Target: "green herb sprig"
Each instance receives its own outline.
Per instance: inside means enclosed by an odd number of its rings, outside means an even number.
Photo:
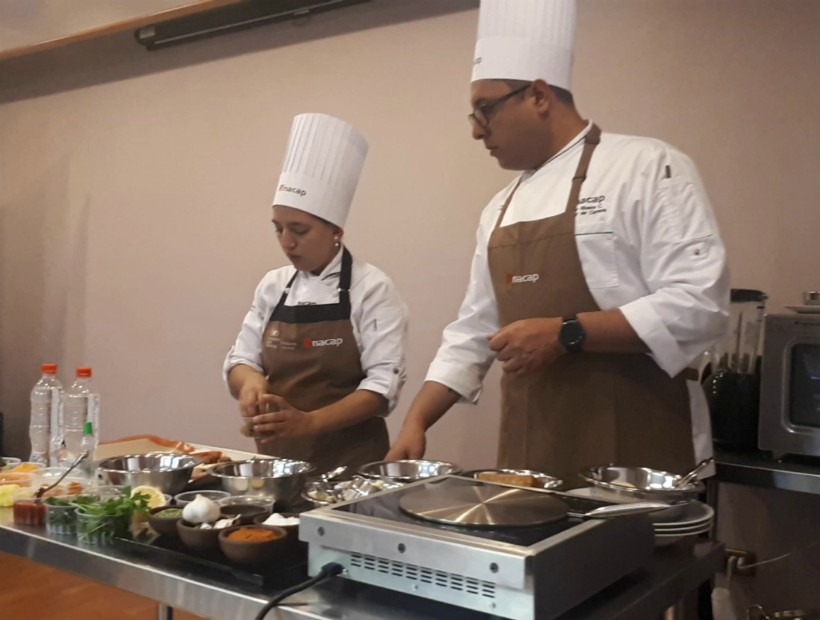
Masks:
[[[74,500],[70,503],[77,508],[77,512],[86,517],[78,520],[78,534],[87,539],[98,538],[104,540],[109,539],[114,536],[127,536],[134,514],[148,513],[148,503],[150,498],[147,494],[139,493],[131,495],[131,487],[124,487],[119,497],[104,499],[97,497],[90,501],[80,501]]]

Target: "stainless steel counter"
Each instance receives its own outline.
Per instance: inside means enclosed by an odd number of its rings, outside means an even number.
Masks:
[[[820,494],[820,459],[815,462],[805,459],[776,459],[762,452],[733,450],[716,448],[715,456],[716,462],[716,481],[720,483],[729,483],[749,485],[764,488]]]
[[[11,509],[0,507],[0,550],[150,598],[176,609],[181,609],[216,620],[251,620],[269,598],[242,587],[226,587],[225,583],[194,572],[143,560],[140,555],[115,546],[95,547],[81,545],[72,537],[49,536],[44,529],[14,526]],[[655,620],[686,593],[711,577],[723,563],[723,545],[704,541],[690,547],[678,546],[658,550],[645,567],[611,586],[564,616],[576,620]],[[387,617],[402,620],[487,620],[491,617],[419,598],[356,583],[343,579],[336,579],[291,596],[283,606],[267,614],[270,619],[382,620]]]

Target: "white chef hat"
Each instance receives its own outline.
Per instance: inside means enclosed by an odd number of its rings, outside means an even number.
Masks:
[[[286,155],[273,203],[302,210],[339,226],[344,226],[367,154],[369,146],[364,137],[350,124],[342,120],[328,115],[316,113],[306,113],[295,117],[292,126]]]
[[[481,0],[479,15],[478,33],[473,66],[472,81],[487,79],[506,79],[532,81],[542,79],[551,85],[570,91],[576,18],[576,0]]]

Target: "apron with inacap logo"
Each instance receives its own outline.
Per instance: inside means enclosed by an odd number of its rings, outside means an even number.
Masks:
[[[351,313],[349,292],[353,259],[345,247],[343,251],[339,290],[339,302],[334,304],[286,306],[285,302],[296,275],[288,283],[263,334],[263,368],[268,381],[268,392],[282,397],[299,410],[309,412],[334,403],[354,392],[365,377],[350,320]],[[258,451],[269,455],[308,461],[317,466],[320,473],[341,465],[347,465],[354,470],[364,464],[382,459],[389,447],[389,439],[384,418],[377,416],[349,427],[307,438],[279,438],[265,444],[257,443]]]
[[[505,374],[502,379],[502,412],[498,461],[500,467],[533,469],[564,479],[567,487],[580,486],[579,472],[589,466],[612,463],[622,466],[644,466],[682,473],[692,468],[694,457],[688,390],[683,372],[672,379],[646,354],[568,353],[532,376],[518,377]],[[560,317],[599,310],[584,277],[575,237],[576,207],[592,154],[600,139],[600,129],[594,124],[585,138],[582,156],[575,173],[565,211],[553,217],[500,226],[516,186],[504,204],[488,243],[488,261],[502,327],[519,320],[543,317]]]

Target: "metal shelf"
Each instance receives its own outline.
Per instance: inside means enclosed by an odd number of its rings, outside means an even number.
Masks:
[[[716,481],[720,483],[730,483],[746,485],[769,489],[775,489],[814,494],[820,494],[820,458],[813,462],[807,459],[786,458],[776,459],[767,453],[759,451],[746,451],[715,448],[716,470]]]

